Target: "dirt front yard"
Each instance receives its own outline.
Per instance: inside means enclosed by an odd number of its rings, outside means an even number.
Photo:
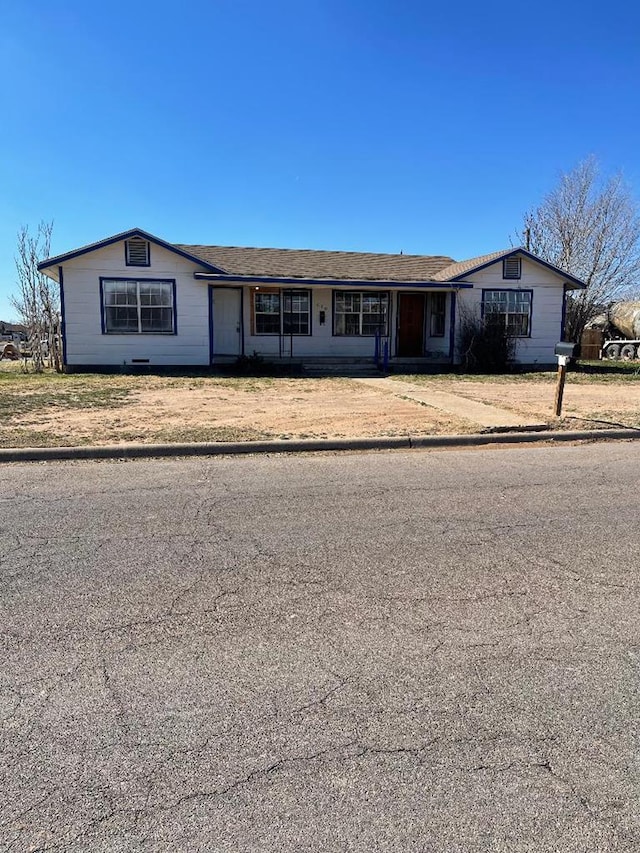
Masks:
[[[392,378],[380,390],[346,378],[245,378],[94,375],[22,374],[14,364],[0,367],[0,447],[68,446],[98,444],[210,441],[378,436],[456,434],[478,432],[478,425],[394,392]],[[555,378],[552,373],[504,377],[398,376],[424,390],[431,387],[539,419],[560,428],[605,426],[607,421],[640,428],[640,382],[634,373],[613,377],[569,375],[565,396],[565,418],[556,423],[551,416]]]
[[[609,370],[604,366],[600,372],[568,372],[565,388],[562,419],[557,420],[551,416],[556,384],[556,373],[533,373],[502,376],[467,376],[453,375],[400,377],[405,381],[409,380],[419,387],[447,391],[468,399],[496,406],[528,417],[539,418],[557,429],[605,428],[612,425],[640,427],[640,373],[632,363],[626,368]]]
[[[64,446],[148,442],[235,441],[240,440],[443,434],[474,431],[474,426],[444,413],[392,395],[382,395],[348,379],[234,378],[87,375],[41,376],[0,373],[0,447]]]

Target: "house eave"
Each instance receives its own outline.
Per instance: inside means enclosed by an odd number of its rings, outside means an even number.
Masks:
[[[521,246],[503,254],[462,273],[458,276],[449,279],[450,282],[462,282],[466,278],[488,267],[505,259],[519,254],[524,256],[530,260],[543,266],[555,273],[562,279],[570,290],[584,289],[587,287],[586,283],[574,277],[552,264],[544,260]]]
[[[345,287],[398,289],[402,288],[419,289],[434,289],[450,291],[460,289],[473,289],[473,284],[469,282],[405,281],[389,280],[346,279],[324,278],[309,278],[258,276],[250,276],[196,272],[193,277],[197,280],[208,281],[212,283],[243,285],[296,286],[301,288],[312,287]]]
[[[53,278],[49,269],[84,255],[133,237],[139,237],[182,257],[214,273],[225,273],[223,269],[211,264],[199,257],[183,250],[141,229],[135,228],[117,234],[105,239],[85,246],[67,253],[48,258],[38,263],[38,270]]]

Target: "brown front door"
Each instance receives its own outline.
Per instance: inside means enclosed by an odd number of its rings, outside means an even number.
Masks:
[[[400,293],[399,298],[398,325],[398,357],[422,356],[424,351],[424,335],[425,301],[424,294],[414,294]]]

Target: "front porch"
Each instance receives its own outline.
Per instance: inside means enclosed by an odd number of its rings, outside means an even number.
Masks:
[[[271,286],[209,285],[210,362],[212,366],[230,364],[239,357],[259,357],[263,362],[318,372],[337,373],[349,366],[392,372],[427,372],[453,365],[455,352],[456,290],[450,286],[384,286],[371,282],[358,289],[354,286],[328,288],[319,286],[278,288]]]

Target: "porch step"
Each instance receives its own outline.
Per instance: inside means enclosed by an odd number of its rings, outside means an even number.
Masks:
[[[304,375],[311,376],[338,376],[371,378],[384,376],[385,372],[381,364],[378,368],[371,358],[363,359],[332,358],[328,357],[313,359],[304,358],[302,362]],[[440,373],[450,371],[452,367],[450,361],[427,359],[394,358],[388,363],[386,373],[418,374],[423,373]]]
[[[381,377],[381,371],[373,364],[359,364],[311,363],[305,361],[303,367],[303,372],[305,376],[314,377],[327,377],[336,376],[366,378]]]

